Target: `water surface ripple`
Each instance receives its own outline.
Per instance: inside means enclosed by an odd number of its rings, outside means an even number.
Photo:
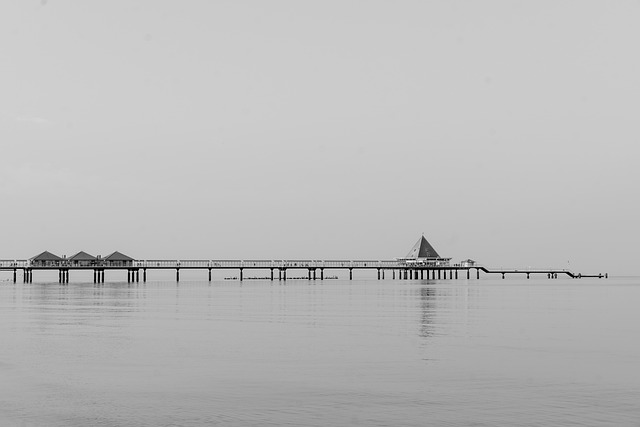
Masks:
[[[638,278],[532,280],[440,280],[432,281],[353,280],[309,281],[189,282],[30,284],[0,282],[0,426],[327,426],[375,426],[474,425],[478,426],[615,425],[640,425],[640,284]]]

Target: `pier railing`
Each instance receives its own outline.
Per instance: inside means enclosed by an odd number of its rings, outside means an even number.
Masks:
[[[128,262],[121,261],[111,262],[102,260],[74,262],[68,260],[56,261],[49,261],[34,263],[29,260],[0,260],[0,269],[44,267],[57,268],[63,267],[76,268],[121,268],[125,267],[138,268],[199,268],[203,269],[214,268],[303,268],[397,268],[405,265],[395,260],[194,260],[190,259],[182,260],[136,260]]]

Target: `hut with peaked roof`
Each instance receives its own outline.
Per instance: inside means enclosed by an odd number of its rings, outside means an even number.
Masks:
[[[47,251],[45,251],[29,259],[30,265],[36,267],[56,267],[62,265],[64,259],[60,257]]]
[[[116,251],[102,259],[105,266],[120,267],[126,267],[133,266],[134,260],[135,259]]]
[[[93,266],[97,264],[97,258],[94,256],[87,253],[83,251],[81,251],[68,258],[69,262],[72,266],[83,267]]]
[[[398,258],[399,261],[409,264],[443,267],[449,266],[451,258],[445,258],[441,257],[431,244],[427,240],[423,235],[416,243],[404,258]]]

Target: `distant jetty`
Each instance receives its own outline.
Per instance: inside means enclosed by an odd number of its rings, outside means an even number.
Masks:
[[[470,259],[451,264],[451,258],[441,257],[423,235],[405,257],[392,260],[139,260],[116,251],[105,257],[91,255],[85,252],[80,252],[70,257],[61,257],[46,251],[27,260],[0,260],[0,270],[13,271],[13,280],[15,284],[21,270],[23,283],[32,283],[34,271],[57,270],[59,283],[68,283],[70,271],[93,270],[93,283],[104,283],[106,271],[127,270],[129,283],[140,281],[142,271],[142,282],[147,281],[147,270],[175,270],[176,281],[180,280],[180,270],[208,270],[208,280],[212,281],[212,270],[237,270],[240,274],[224,278],[227,280],[275,280],[277,275],[277,280],[287,280],[287,271],[307,271],[305,276],[290,276],[289,279],[316,280],[336,279],[337,275],[325,276],[325,270],[341,270],[348,271],[349,280],[353,279],[353,270],[377,270],[377,280],[385,280],[385,275],[391,275],[391,279],[408,280],[435,280],[458,279],[461,274],[469,280],[474,276],[479,280],[481,271],[487,274],[500,274],[503,279],[508,275],[526,276],[527,280],[532,275],[543,275],[552,280],[563,275],[576,279],[588,277],[608,278],[608,274],[582,274],[563,269],[494,269],[483,266]],[[244,277],[245,270],[258,270],[269,271],[269,276],[253,277]]]

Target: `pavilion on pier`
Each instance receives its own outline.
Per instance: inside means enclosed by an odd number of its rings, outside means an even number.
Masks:
[[[438,253],[422,234],[421,237],[412,248],[408,254],[403,258],[398,258],[397,260],[402,263],[419,266],[430,267],[449,267],[451,258],[443,258]]]
[[[60,266],[64,259],[60,257],[47,251],[45,251],[29,259],[29,265],[39,267],[49,267]]]

